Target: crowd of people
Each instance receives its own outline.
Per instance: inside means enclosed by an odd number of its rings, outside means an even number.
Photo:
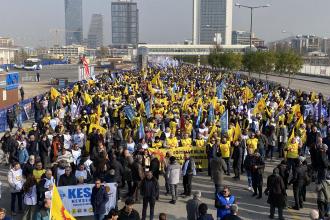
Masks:
[[[284,219],[282,210],[288,206],[286,190],[292,185],[294,200],[293,209],[299,210],[306,199],[306,187],[313,182],[316,186],[319,219],[324,219],[328,214],[329,183],[328,178],[330,134],[327,103],[322,94],[308,93],[286,88],[279,85],[254,79],[235,73],[222,73],[218,70],[184,65],[176,68],[170,67],[163,69],[151,67],[144,70],[102,74],[91,80],[76,83],[73,87],[61,90],[52,89],[40,98],[35,98],[32,104],[35,122],[30,129],[23,129],[21,118],[22,107],[18,104],[8,111],[7,120],[10,131],[6,132],[2,138],[3,161],[10,165],[8,176],[11,194],[11,215],[15,216],[17,211],[24,212],[23,219],[44,219],[49,213],[49,192],[55,186],[64,186],[94,183],[91,202],[95,219],[141,219],[146,220],[148,205],[150,219],[154,219],[154,209],[160,193],[159,178],[165,178],[166,195],[170,196],[169,203],[176,204],[178,196],[178,185],[182,176],[184,190],[180,196],[187,197],[194,196],[187,203],[187,220],[209,220],[213,218],[207,211],[207,205],[199,200],[200,192],[192,192],[192,182],[196,173],[205,169],[214,183],[215,193],[214,197],[217,214],[214,218],[222,220],[241,219],[238,215],[237,199],[223,182],[224,176],[234,174],[232,181],[240,181],[241,175],[246,175],[248,180],[247,189],[251,191],[252,196],[261,199],[264,194],[268,196],[267,202],[271,205],[269,218],[274,218],[277,207],[279,219]],[[125,207],[118,210],[117,206],[107,214],[105,204],[109,199],[102,183],[117,183],[117,201],[125,197]],[[182,158],[172,153],[174,149],[193,146],[204,150],[206,163],[204,167],[196,166],[197,159],[187,150]],[[281,160],[267,179],[265,191],[263,185],[265,164],[272,162],[275,157]],[[143,202],[143,210],[139,212],[133,209],[133,203]],[[166,155],[159,156],[154,150],[167,149]],[[160,214],[159,219],[166,219],[166,214]],[[12,133],[16,123],[18,128],[16,132]]]

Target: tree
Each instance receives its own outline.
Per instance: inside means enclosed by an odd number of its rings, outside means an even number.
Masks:
[[[221,67],[221,63],[220,59],[221,57],[220,48],[216,47],[215,49],[211,51],[210,55],[208,57],[208,63],[213,67],[221,68],[219,67]]]
[[[221,54],[220,59],[222,60],[220,60],[222,67],[226,69],[226,70],[230,72],[240,69],[242,65],[242,55],[238,53],[228,52]]]
[[[281,74],[282,73],[288,74],[289,76],[289,80],[288,85],[289,89],[291,84],[292,78],[292,76],[299,71],[300,71],[303,65],[303,61],[301,56],[297,54],[292,51],[283,51],[285,52],[281,52],[277,53],[276,57],[275,70]]]
[[[26,51],[22,48],[17,52],[16,52],[14,56],[14,60],[15,64],[23,64],[26,59],[28,59],[29,56],[28,55]]]
[[[251,74],[251,72],[259,72],[260,67],[259,69],[260,62],[258,61],[258,57],[256,53],[251,51],[244,54],[243,57],[242,61],[244,69],[249,72],[249,77]]]
[[[266,77],[266,81],[268,81],[268,73],[274,70],[275,68],[276,57],[274,53],[272,52],[268,52],[269,51],[265,52],[257,52],[260,53],[261,67],[261,73],[264,73]]]

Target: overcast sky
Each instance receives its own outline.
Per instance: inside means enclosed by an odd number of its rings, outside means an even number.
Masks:
[[[258,37],[263,38],[267,42],[287,37],[290,34],[283,34],[281,30],[287,30],[288,33],[299,34],[313,34],[323,37],[330,36],[330,28],[329,24],[330,20],[330,0],[238,0],[233,3],[238,2],[242,4],[258,5],[261,4],[271,4],[270,8],[259,9],[254,12],[254,31]],[[50,30],[64,29],[64,0],[1,0],[1,11],[0,36],[9,36],[14,38],[18,44],[26,46],[53,45],[56,41],[55,33]],[[191,39],[192,23],[192,0],[137,0],[138,4],[140,20],[140,42],[155,43],[177,43],[182,42],[186,39]],[[83,0],[84,30],[84,36],[86,38],[92,13],[100,13],[104,15],[104,40],[106,44],[111,43],[111,19],[110,6],[111,0]],[[249,30],[250,16],[248,9],[234,7],[233,12],[233,30]],[[60,42],[63,42],[64,36],[64,32],[60,30],[59,35],[61,35]]]

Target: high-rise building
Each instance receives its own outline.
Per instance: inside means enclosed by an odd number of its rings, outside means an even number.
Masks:
[[[250,32],[245,31],[241,31],[235,30],[233,31],[232,32],[232,44],[235,45],[249,45],[250,43]],[[253,45],[258,48],[259,47],[264,47],[264,40],[257,38],[253,32],[252,35],[252,45]]]
[[[137,3],[130,0],[120,0],[111,3],[112,28],[112,44],[117,45],[137,45],[139,38],[139,31],[138,12]]]
[[[88,44],[88,48],[94,48],[94,49],[103,45],[103,16],[100,14],[93,14],[92,17],[89,30],[88,37],[88,41],[87,39]]]
[[[83,40],[83,19],[82,4],[82,0],[65,0],[65,35],[66,45],[78,44],[82,44]]]
[[[194,0],[193,5],[193,44],[215,44],[215,39],[219,39],[219,36],[221,36],[221,44],[231,45],[232,36],[232,14],[233,0]]]

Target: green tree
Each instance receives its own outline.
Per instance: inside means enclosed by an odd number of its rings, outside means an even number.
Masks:
[[[268,52],[258,52],[260,57],[260,59],[259,57],[261,63],[260,72],[265,74],[266,78],[266,81],[268,81],[268,73],[273,71],[275,68],[276,57],[274,53],[272,52],[270,52],[266,51]]]
[[[230,72],[241,69],[242,63],[242,55],[238,53],[228,52],[220,54],[220,63],[223,68]]]
[[[297,54],[292,51],[283,51],[285,52],[281,52],[277,53],[276,58],[275,68],[276,72],[280,73],[280,74],[284,73],[289,75],[289,80],[288,85],[289,89],[292,81],[292,76],[298,72],[299,71],[300,71],[303,65],[303,61],[302,57],[298,54]]]

